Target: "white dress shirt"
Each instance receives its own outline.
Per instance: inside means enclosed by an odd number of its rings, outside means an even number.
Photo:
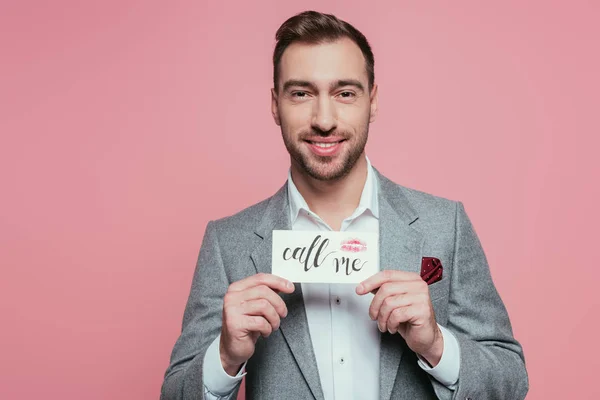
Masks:
[[[368,310],[374,295],[368,294],[361,296],[355,294],[355,284],[302,283],[302,292],[312,344],[325,400],[344,399],[379,400],[379,377],[380,333],[376,322],[370,319]],[[366,182],[357,208],[352,215],[342,222],[341,231],[370,232],[379,233],[378,181],[367,157],[368,170]],[[245,363],[236,377],[229,376],[222,367],[219,354],[219,336],[209,347],[204,359],[203,377],[205,397],[209,399],[228,398],[245,374]],[[444,348],[441,360],[434,368],[429,367],[421,358],[418,362],[419,366],[447,387],[453,390],[459,377],[460,359],[458,342],[451,332],[440,326],[444,341]],[[312,212],[293,182],[290,172],[288,179],[288,190],[292,230],[332,230],[319,216]]]

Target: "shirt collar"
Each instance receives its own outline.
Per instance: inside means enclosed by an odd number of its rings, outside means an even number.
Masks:
[[[358,206],[350,218],[350,219],[355,218],[362,214],[368,210],[375,218],[379,218],[378,195],[378,186],[377,179],[372,166],[368,157],[366,157],[367,165],[367,177]],[[291,223],[294,224],[301,210],[305,210],[307,213],[311,211],[305,200],[298,190],[296,186],[293,182],[290,169],[288,172],[288,178],[287,182],[288,186],[288,193],[290,208]]]

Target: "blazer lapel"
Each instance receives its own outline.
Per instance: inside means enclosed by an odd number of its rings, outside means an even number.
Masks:
[[[376,171],[379,184],[379,217],[380,235],[379,239],[380,259],[380,270],[392,269],[420,273],[424,235],[411,225],[417,220],[418,216],[399,186],[389,180]],[[381,336],[380,367],[380,397],[386,400],[390,398],[406,342],[397,334],[393,335],[384,332]]]
[[[303,299],[301,285],[296,283],[294,292],[290,294],[281,293],[281,296],[288,309],[288,315],[281,320],[280,329],[315,399],[324,400],[315,357],[309,332],[308,324]],[[255,232],[262,240],[252,253],[251,257],[258,273],[272,273],[272,230],[291,230],[287,189],[287,183],[271,198],[261,222]]]

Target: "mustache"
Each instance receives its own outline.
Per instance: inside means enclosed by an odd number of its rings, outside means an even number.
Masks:
[[[314,130],[308,131],[303,131],[299,133],[298,138],[301,140],[311,141],[320,138],[331,137],[341,139],[339,140],[348,139],[352,136],[349,132],[337,130],[326,132]]]

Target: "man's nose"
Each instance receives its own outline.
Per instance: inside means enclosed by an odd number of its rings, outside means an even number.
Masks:
[[[313,114],[312,125],[314,129],[324,132],[329,132],[337,127],[337,118],[335,106],[329,96],[321,96],[315,104],[315,109],[313,110]]]

